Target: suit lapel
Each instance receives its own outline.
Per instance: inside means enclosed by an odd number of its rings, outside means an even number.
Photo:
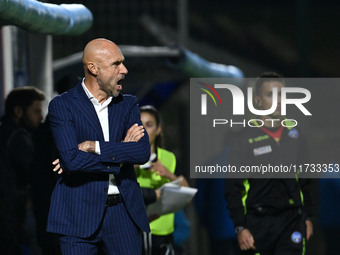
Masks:
[[[116,132],[115,127],[116,129],[115,121],[116,123],[116,105],[112,102],[111,102],[108,108],[109,124],[109,140],[111,141],[115,141],[114,137]]]
[[[93,105],[89,98],[87,96],[82,86],[81,82],[77,84],[73,91],[73,95],[74,103],[75,107],[79,110],[80,113],[78,117],[87,119],[89,123],[102,140],[104,140],[103,133],[97,114]]]
[[[108,109],[109,123],[109,127],[110,133],[109,131],[110,141],[116,141],[117,139],[117,135],[120,135],[116,132],[122,131],[120,130],[119,130],[121,126],[123,126],[121,118],[121,112],[120,107],[122,106],[118,103],[121,102],[123,99],[123,97],[121,93],[118,97],[113,97],[111,103],[110,102]]]

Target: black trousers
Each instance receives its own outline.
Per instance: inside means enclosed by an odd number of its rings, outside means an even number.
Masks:
[[[247,226],[254,238],[256,250],[252,250],[240,253],[243,255],[296,255],[302,255],[305,249],[306,226],[304,217],[303,217],[300,209],[294,209],[284,210],[280,212],[273,213],[264,211],[262,210],[261,214],[254,212],[249,212],[247,215]]]

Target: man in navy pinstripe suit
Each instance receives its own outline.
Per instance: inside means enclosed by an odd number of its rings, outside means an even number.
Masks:
[[[61,177],[58,181],[52,195],[48,222],[47,231],[60,234],[60,241],[63,254],[97,254],[99,246],[103,248],[106,254],[122,254],[126,255],[141,254],[141,231],[149,232],[149,225],[139,185],[136,180],[133,164],[142,164],[149,160],[150,152],[149,139],[142,126],[137,101],[134,96],[121,94],[122,84],[127,71],[123,63],[124,57],[117,45],[107,39],[95,39],[87,44],[84,50],[82,61],[84,66],[85,78],[72,89],[61,95],[54,98],[49,105],[50,124],[60,157]],[[59,170],[59,164],[54,170]]]

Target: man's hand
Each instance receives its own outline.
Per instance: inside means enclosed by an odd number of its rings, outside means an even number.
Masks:
[[[238,242],[241,249],[241,250],[245,250],[254,249],[255,251],[256,247],[254,245],[254,239],[251,233],[248,229],[244,229],[238,234],[237,235]]]
[[[59,160],[60,159],[57,159],[51,163],[55,166],[53,170],[53,171],[59,173],[57,174],[61,174],[63,171],[63,170],[60,165]]]
[[[143,126],[138,126],[137,122],[136,124],[132,125],[127,132],[125,139],[124,137],[124,142],[138,142],[144,135],[144,130]]]
[[[306,237],[307,241],[310,239],[313,234],[313,225],[312,221],[308,220],[305,221],[306,225]]]
[[[95,141],[85,141],[79,144],[78,145],[78,149],[85,152],[91,153],[95,153]]]

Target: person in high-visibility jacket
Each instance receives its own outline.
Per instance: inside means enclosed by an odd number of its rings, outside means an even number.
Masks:
[[[140,108],[142,123],[148,134],[150,139],[151,151],[150,160],[146,164],[136,167],[137,180],[142,188],[143,196],[145,204],[147,205],[156,201],[160,195],[159,188],[166,183],[182,177],[182,181],[181,185],[188,186],[186,179],[182,176],[175,176],[176,162],[176,158],[173,153],[162,148],[162,128],[160,122],[160,117],[158,111],[152,106],[148,105]],[[145,235],[143,244],[144,246],[144,254],[160,255],[169,254],[174,254],[173,249],[174,216],[174,213],[169,213],[169,214],[154,217],[150,221],[151,235]]]

